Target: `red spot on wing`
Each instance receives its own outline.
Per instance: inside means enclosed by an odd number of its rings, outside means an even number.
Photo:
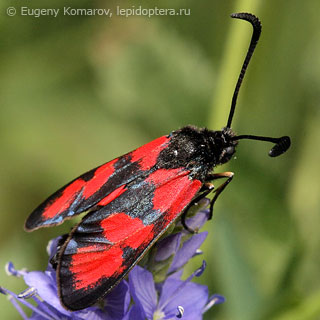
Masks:
[[[153,166],[155,165],[158,157],[160,153],[167,145],[170,139],[166,136],[162,136],[162,137],[156,139],[142,146],[131,153],[132,161],[134,162],[139,161],[139,164],[142,170],[148,170]]]
[[[75,289],[87,289],[96,286],[102,278],[116,277],[122,273],[124,269],[128,267],[123,265],[124,261],[123,254],[123,248],[130,247],[137,250],[142,244],[147,244],[153,239],[154,235],[153,224],[145,226],[139,218],[132,218],[124,213],[116,213],[101,221],[101,227],[104,229],[103,234],[108,240],[114,242],[114,245],[95,244],[84,247],[78,248],[76,254],[72,255],[72,259],[70,265],[70,271],[73,275],[73,281]]]
[[[96,192],[106,183],[110,176],[114,173],[115,169],[113,166],[117,159],[115,159],[97,168],[95,172],[93,177],[86,183],[85,188],[83,192],[83,195],[86,199],[92,195]]]
[[[202,185],[202,182],[198,180],[194,180],[190,182],[188,186],[186,184],[184,190],[181,191],[174,199],[167,213],[164,218],[166,219],[168,223],[174,219],[178,214],[182,212],[182,211],[192,200],[196,194],[200,189]]]
[[[84,248],[79,248],[77,253],[72,256],[70,271],[73,275],[73,279],[74,285],[76,290],[89,288],[94,286],[98,283],[101,278],[114,276],[121,273],[124,267],[122,267],[123,259],[122,257],[123,251],[119,246],[109,246],[103,251],[96,251],[95,246],[90,246],[91,252],[85,252]]]
[[[160,185],[160,186],[166,183],[171,180],[177,179],[182,175],[186,175],[190,172],[188,171],[183,171],[181,167],[176,169],[159,169],[155,171],[146,178],[146,182],[150,182],[156,186]]]
[[[128,189],[125,188],[125,185],[122,186],[116,189],[104,198],[101,201],[97,203],[97,205],[104,206],[106,205],[118,197],[124,192]]]
[[[82,196],[86,199],[88,198],[96,192],[106,183],[109,178],[115,171],[113,164],[118,160],[116,159],[103,165],[96,169],[92,178],[88,181],[79,178],[73,182],[62,191],[61,195],[56,198],[45,207],[43,214],[43,218],[50,219],[61,213],[69,208],[76,198],[80,191],[83,191]],[[106,202],[106,198],[100,201]],[[110,195],[109,195],[111,200],[111,193]],[[114,193],[114,198],[116,197]]]
[[[145,226],[142,229],[138,230],[124,241],[124,246],[127,246],[132,248],[135,249],[139,248],[142,244],[148,244],[154,237],[154,226],[155,225],[152,224]]]
[[[154,235],[153,234],[153,224],[145,226],[142,221],[138,218],[132,218],[128,215],[124,213],[116,213],[102,220],[100,224],[104,231],[104,235],[110,242],[116,243],[123,242],[125,246],[129,246],[134,249],[140,246],[144,242],[152,239]]]
[[[160,169],[151,174],[146,180],[152,183],[156,186],[153,199],[153,208],[167,214],[163,217],[168,221],[168,223],[174,219],[191,201],[202,185],[201,181],[189,179],[189,171],[186,171],[181,168],[179,169],[172,169],[168,170],[164,169]]]
[[[58,214],[69,208],[69,207],[75,199],[77,195],[81,190],[84,186],[86,182],[85,181],[81,179],[77,179],[64,189],[61,195],[52,202],[48,204],[44,210],[43,215],[44,218],[48,219],[52,218]]]

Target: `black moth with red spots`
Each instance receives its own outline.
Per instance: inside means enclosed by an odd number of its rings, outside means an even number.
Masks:
[[[290,147],[290,137],[273,138],[248,135],[236,136],[230,128],[239,90],[245,71],[261,32],[261,24],[253,14],[239,13],[231,16],[249,21],[254,29],[249,49],[242,68],[234,94],[227,126],[220,131],[215,131],[188,126],[161,137],[129,153],[104,164],[80,176],[56,192],[31,213],[25,224],[25,230],[30,231],[43,227],[58,225],[65,220],[86,211],[88,212],[79,224],[61,241],[58,253],[53,262],[56,267],[59,292],[62,305],[69,310],[83,309],[97,302],[125,277],[130,270],[178,217],[182,216],[181,220],[186,229],[192,232],[185,223],[185,216],[191,206],[200,199],[214,191],[214,196],[210,203],[211,212],[217,198],[232,179],[234,173],[228,172],[216,174],[212,173],[215,166],[228,162],[235,152],[235,148],[240,139],[262,140],[276,143],[269,155],[278,156]],[[217,189],[213,189],[212,180],[227,178]]]

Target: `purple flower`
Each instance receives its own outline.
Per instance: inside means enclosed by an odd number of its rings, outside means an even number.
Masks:
[[[209,298],[208,293],[208,289],[206,286],[190,282],[195,276],[200,276],[203,272],[205,268],[205,261],[202,266],[184,281],[180,280],[181,271],[170,276],[160,285],[155,284],[151,273],[147,270],[137,266],[133,269],[129,275],[129,280],[130,292],[134,300],[135,304],[131,309],[128,316],[128,320],[142,320],[146,319],[163,320],[182,318],[188,320],[195,320],[202,319],[202,314],[215,304],[222,303],[225,299],[221,296],[215,295]]]
[[[167,267],[166,274],[170,274],[180,269],[193,257],[203,253],[199,248],[206,238],[209,232],[203,232],[190,236],[190,233],[184,229],[180,232],[171,234],[157,243],[156,247],[157,251],[154,258],[155,262],[164,264],[164,260],[168,262]],[[186,220],[187,226],[194,230],[199,230],[209,218],[209,210],[202,207],[206,207],[209,203],[208,199],[203,199],[199,204],[200,209],[196,215]]]
[[[59,300],[57,286],[55,269],[54,271],[50,262],[45,272],[37,271],[28,272],[24,270],[15,270],[13,263],[8,263],[6,269],[8,274],[18,277],[23,277],[29,288],[18,295],[4,288],[0,288],[1,293],[9,295],[10,300],[24,319],[38,320],[39,319],[73,319],[77,320],[83,319],[98,320],[102,319],[113,320],[123,320],[129,308],[130,301],[129,288],[128,283],[124,280],[104,298],[104,309],[94,306],[78,311],[72,312],[63,308]],[[57,245],[59,238],[49,241],[48,249],[49,257],[52,257],[56,252]],[[19,304],[20,303],[34,311],[29,319]],[[37,308],[26,300],[33,299],[37,304]]]
[[[49,262],[45,272],[37,271],[16,270],[11,262],[7,264],[7,274],[23,278],[29,288],[18,295],[0,286],[0,292],[8,296],[11,302],[23,318],[32,320],[45,319],[79,319],[99,320],[103,319],[112,320],[142,320],[146,319],[159,320],[165,320],[181,318],[186,319],[202,319],[202,314],[214,305],[224,302],[224,298],[218,295],[208,296],[208,287],[191,282],[193,278],[202,274],[205,268],[205,263],[186,280],[181,280],[184,265],[193,257],[202,253],[199,248],[207,236],[207,231],[193,235],[182,228],[181,224],[177,224],[172,233],[158,242],[149,256],[144,259],[144,267],[136,266],[129,274],[129,284],[124,280],[104,298],[103,308],[97,306],[93,306],[79,311],[71,312],[63,308],[59,299],[56,278],[56,272]],[[202,209],[208,206],[209,201],[205,199],[199,202],[197,213],[186,221],[187,225],[194,230],[199,230],[209,217],[208,209]],[[47,250],[49,255],[49,261],[56,253],[60,237],[49,242]],[[21,304],[34,312],[28,317],[21,306]],[[27,300],[33,300],[37,305],[32,304]]]

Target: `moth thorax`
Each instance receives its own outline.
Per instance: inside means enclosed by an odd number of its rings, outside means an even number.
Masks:
[[[235,149],[238,142],[232,139],[236,134],[229,128],[224,128],[220,131],[207,131],[208,138],[210,142],[210,148],[214,163],[214,165],[218,165],[223,164],[227,162],[231,159],[234,154],[236,150]]]

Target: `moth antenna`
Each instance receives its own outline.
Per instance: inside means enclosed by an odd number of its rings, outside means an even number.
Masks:
[[[226,128],[230,128],[232,121],[236,105],[238,94],[246,71],[250,60],[253,54],[261,33],[262,26],[260,21],[257,17],[252,14],[248,13],[235,13],[230,16],[234,18],[245,20],[251,23],[253,27],[253,31],[250,44],[237,81],[232,100],[230,111]],[[240,135],[238,136],[234,136],[231,140],[249,139],[252,140],[266,141],[276,143],[273,147],[269,152],[269,156],[276,157],[282,154],[288,150],[291,144],[291,140],[288,136],[284,136],[279,138],[266,137],[262,136],[246,135]]]
[[[272,157],[276,157],[282,154],[288,150],[291,144],[291,142],[290,137],[286,136],[285,136],[278,138],[266,137],[262,136],[248,135],[242,135],[238,136],[234,136],[231,140],[235,140],[246,139],[253,140],[266,141],[276,143],[273,147],[269,152],[269,156]]]
[[[276,144],[269,152],[269,156],[272,157],[276,157],[280,155],[288,150],[291,144],[291,141],[289,137],[288,136],[284,136],[280,138],[278,138],[278,142]]]
[[[227,124],[226,128],[230,128],[234,113],[236,105],[238,95],[242,82],[250,60],[252,56],[260,36],[262,27],[260,22],[258,18],[254,15],[249,13],[233,13],[230,17],[245,20],[251,23],[253,27],[253,32],[248,50],[238,78],[238,80],[234,92]]]

